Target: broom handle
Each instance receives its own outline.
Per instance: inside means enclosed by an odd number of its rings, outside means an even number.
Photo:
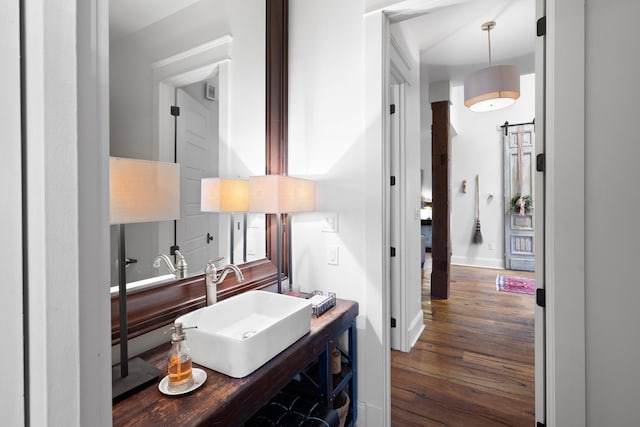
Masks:
[[[479,219],[479,175],[476,175],[476,204],[477,214],[476,218]]]

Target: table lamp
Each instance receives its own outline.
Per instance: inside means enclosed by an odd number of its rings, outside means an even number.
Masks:
[[[233,212],[240,212],[244,213],[244,224],[245,242],[243,250],[244,254],[244,261],[246,261],[246,213],[249,207],[249,182],[244,179],[214,178],[203,178],[201,181],[201,212],[226,212],[231,213],[230,224],[230,263],[234,264],[234,227]]]
[[[315,207],[315,185],[313,181],[281,175],[254,176],[249,178],[249,212],[258,212],[277,215],[277,243],[276,247],[277,279],[278,293],[282,292],[281,280],[282,270],[282,234],[281,215],[285,213],[289,214],[299,212],[313,211]],[[290,261],[289,266],[289,289],[292,290],[292,266]],[[291,244],[291,229],[289,225],[289,244]]]
[[[114,368],[112,374],[112,399],[121,398],[140,387],[156,379],[161,373],[158,369],[139,358],[128,360],[128,335],[125,242],[125,224],[171,220],[180,218],[180,164],[162,162],[110,157],[110,224],[119,226],[118,251],[118,276],[120,339],[120,369]]]

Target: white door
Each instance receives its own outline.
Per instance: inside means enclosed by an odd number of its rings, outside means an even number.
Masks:
[[[543,425],[547,423],[546,416],[546,359],[545,332],[546,324],[544,308],[536,305],[535,310],[535,421]],[[546,36],[537,37],[535,55],[535,102],[536,106],[535,113],[536,120],[535,151],[536,155],[541,155],[546,152],[545,139],[546,111],[545,104],[546,78],[545,70],[546,56]],[[537,225],[535,253],[536,260],[535,273],[536,287],[544,290],[545,264],[544,246],[545,242],[544,228],[545,181],[543,173],[535,172],[535,221]],[[546,15],[545,0],[536,0],[536,19]]]
[[[535,265],[534,222],[533,208],[535,204],[534,196],[535,192],[534,178],[535,170],[535,151],[534,126],[529,124],[514,126],[505,126],[504,131],[504,156],[505,234],[505,268],[515,270],[534,271]]]
[[[180,113],[176,122],[176,161],[181,165],[181,185],[180,189],[181,209],[181,216],[176,225],[176,241],[188,264],[188,271],[193,272],[203,271],[207,261],[218,256],[217,214],[200,212],[200,188],[201,178],[217,176],[218,154],[218,143],[213,120],[217,120],[210,109],[205,104],[195,99],[182,89],[176,89],[176,96],[177,104],[180,108]]]

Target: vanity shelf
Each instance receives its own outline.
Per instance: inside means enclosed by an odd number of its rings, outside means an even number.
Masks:
[[[316,370],[316,385],[319,399],[329,406],[341,390],[348,391],[350,399],[348,425],[354,425],[357,418],[357,364],[351,362],[356,360],[356,336],[355,319],[358,314],[358,302],[337,299],[337,305],[321,316],[312,318],[310,332],[250,375],[243,378],[233,378],[194,364],[206,371],[208,377],[204,385],[190,394],[180,397],[165,396],[157,389],[160,378],[153,384],[124,400],[113,404],[113,426],[146,425],[241,425],[272,398],[294,378],[311,367]],[[349,351],[343,354],[343,370],[339,376],[331,375],[330,354],[333,343],[346,332]],[[165,371],[168,343],[143,354],[142,358]]]
[[[357,349],[355,320],[347,326],[328,342],[316,361],[300,372],[300,380],[289,383],[289,390],[300,394],[308,398],[315,398],[328,407],[334,407],[334,400],[344,391],[349,397],[349,406],[346,426],[354,425],[357,418],[357,363]],[[346,351],[339,348],[341,360],[341,371],[337,374],[331,374],[331,351],[337,340],[346,332],[348,347]]]

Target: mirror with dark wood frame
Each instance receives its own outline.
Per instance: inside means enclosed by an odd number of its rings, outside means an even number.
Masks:
[[[281,174],[287,172],[287,93],[288,45],[287,40],[288,0],[266,0],[265,76],[265,174]],[[202,273],[187,278],[171,282],[164,286],[140,290],[128,294],[128,323],[129,337],[134,337],[159,328],[173,321],[180,315],[204,306],[206,302],[204,279]],[[231,274],[218,287],[218,301],[248,290],[265,288],[276,282],[275,250],[276,244],[276,215],[266,215],[265,258],[240,264],[245,280],[239,284]],[[119,340],[118,296],[111,296],[112,343],[117,344]],[[286,277],[288,268],[286,251],[283,255],[283,276]],[[283,235],[285,252],[286,250],[287,234]],[[282,216],[281,221],[286,222],[286,216]]]

